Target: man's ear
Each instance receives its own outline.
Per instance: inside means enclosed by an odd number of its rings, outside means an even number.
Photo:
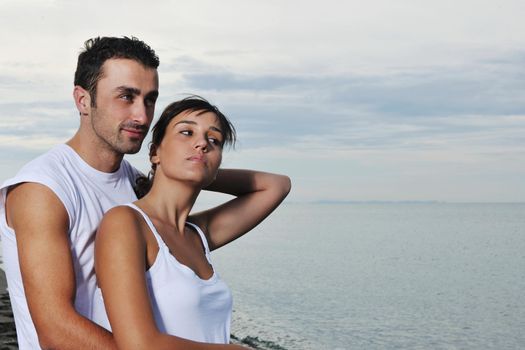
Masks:
[[[91,97],[88,91],[83,88],[80,86],[76,85],[74,88],[73,93],[74,100],[78,110],[81,116],[85,115],[89,115],[89,114],[91,110]]]

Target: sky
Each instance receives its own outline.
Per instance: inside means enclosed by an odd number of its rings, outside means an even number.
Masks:
[[[298,1],[294,0],[154,1],[132,1],[0,0],[0,182],[14,175],[23,164],[57,144],[66,142],[78,128],[78,115],[72,99],[73,79],[77,56],[85,40],[97,36],[136,36],[150,45],[160,57],[160,94],[155,113],[157,118],[167,104],[192,93],[209,99],[228,115],[238,131],[238,146],[224,154],[223,167],[249,168],[286,174],[292,178],[293,188],[287,201],[439,201],[462,202],[525,202],[525,1],[443,0]],[[146,146],[138,154],[125,157],[141,170],[149,171]]]

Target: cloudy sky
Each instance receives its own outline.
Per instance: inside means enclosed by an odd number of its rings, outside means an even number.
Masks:
[[[0,182],[11,176],[28,160],[72,136],[79,123],[71,95],[76,58],[85,39],[95,36],[136,36],[150,44],[160,56],[160,95],[156,116],[168,103],[189,93],[201,94],[219,106],[235,123],[240,138],[236,149],[227,153],[223,166],[253,168],[289,174],[294,185],[289,201],[334,200],[417,200],[503,202],[525,201],[525,20],[525,1],[443,0],[298,1],[294,0],[154,1],[100,1],[78,2],[62,0],[0,0]],[[143,171],[149,168],[145,151],[128,158]]]

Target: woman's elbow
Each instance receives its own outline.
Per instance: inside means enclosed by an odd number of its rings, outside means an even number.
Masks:
[[[285,175],[278,175],[278,187],[280,191],[281,195],[283,199],[289,194],[292,185],[290,177],[289,177]]]

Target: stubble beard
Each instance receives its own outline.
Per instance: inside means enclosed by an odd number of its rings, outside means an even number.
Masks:
[[[130,138],[125,136],[122,130],[124,127],[142,131],[146,134],[148,130],[148,127],[131,122],[124,122],[118,125],[116,130],[112,129],[104,123],[105,115],[101,113],[95,108],[92,111],[91,123],[93,131],[104,148],[118,155],[131,154],[137,153],[140,149],[145,136],[138,138]]]

